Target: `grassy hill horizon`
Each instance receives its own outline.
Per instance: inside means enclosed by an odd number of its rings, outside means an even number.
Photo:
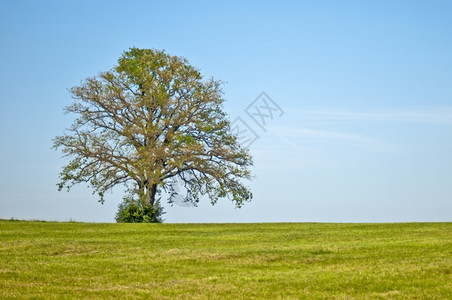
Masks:
[[[434,223],[266,223],[130,224],[0,220],[0,299],[23,298],[43,299],[54,298],[101,299],[107,298],[193,299],[217,299],[221,298],[258,299],[266,298],[339,299],[367,298],[372,299],[452,299],[452,222]]]

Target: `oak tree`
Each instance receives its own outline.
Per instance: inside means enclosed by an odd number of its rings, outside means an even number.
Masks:
[[[75,102],[64,110],[77,116],[74,122],[63,135],[54,138],[54,149],[61,148],[63,155],[71,159],[60,173],[59,189],[70,188],[85,181],[99,197],[99,201],[103,204],[105,193],[122,184],[129,196],[125,198],[152,208],[157,206],[159,198],[165,191],[170,204],[177,193],[173,188],[175,179],[183,183],[186,201],[196,204],[202,195],[207,195],[213,205],[221,198],[230,198],[238,208],[253,197],[251,191],[242,183],[242,179],[251,179],[250,167],[253,161],[248,151],[239,144],[237,136],[231,133],[229,117],[223,110],[224,100],[220,81],[204,78],[198,70],[181,57],[172,56],[160,50],[131,48],[120,57],[117,64],[110,70],[86,79],[70,90]]]

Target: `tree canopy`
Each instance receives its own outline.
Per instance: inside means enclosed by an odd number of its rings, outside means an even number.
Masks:
[[[242,183],[242,179],[251,179],[250,167],[253,162],[249,152],[240,145],[237,138],[230,130],[230,122],[223,108],[224,99],[220,81],[204,79],[200,72],[184,58],[170,55],[160,50],[131,48],[120,57],[117,64],[110,70],[84,80],[81,84],[70,89],[75,102],[64,109],[68,113],[73,113],[77,116],[71,127],[62,135],[54,138],[54,149],[60,149],[70,160],[60,173],[59,191],[86,181],[103,204],[105,194],[116,186],[124,186],[128,201],[138,202],[151,207],[156,206],[160,196],[165,190],[169,204],[177,193],[173,187],[175,180],[183,183],[185,195],[184,202],[198,203],[202,195],[207,195],[213,205],[221,198],[229,198],[238,208],[252,199],[252,192]]]

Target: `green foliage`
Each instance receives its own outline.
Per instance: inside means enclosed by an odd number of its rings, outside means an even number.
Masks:
[[[183,182],[186,202],[198,203],[202,196],[208,196],[213,205],[221,198],[229,198],[238,208],[252,199],[251,190],[241,181],[252,179],[250,168],[253,164],[249,151],[241,146],[237,137],[230,131],[230,121],[223,109],[222,81],[207,79],[183,57],[173,56],[159,50],[132,48],[122,54],[113,68],[96,76],[85,79],[81,84],[69,89],[75,102],[64,109],[76,116],[73,125],[62,135],[54,138],[54,148],[59,149],[70,160],[60,173],[59,190],[69,189],[80,183],[87,183],[103,204],[105,193],[117,186],[123,186],[129,192],[133,193],[147,204],[127,202],[120,209],[119,220],[158,220],[158,210],[154,212],[156,198],[163,196],[162,191],[169,192],[169,204],[178,193],[170,186],[176,179]]]
[[[136,200],[131,197],[126,197],[122,203],[118,207],[118,211],[115,218],[118,223],[162,223],[163,221],[162,216],[164,212],[159,200],[155,201],[154,205],[148,204],[142,200]]]

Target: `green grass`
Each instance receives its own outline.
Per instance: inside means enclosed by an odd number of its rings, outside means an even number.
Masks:
[[[357,299],[452,299],[452,223],[362,224],[312,224],[308,223],[262,224],[107,224],[0,221],[0,298],[38,298],[47,299],[58,298],[97,299],[101,298],[194,299],[232,299],[293,298]]]

